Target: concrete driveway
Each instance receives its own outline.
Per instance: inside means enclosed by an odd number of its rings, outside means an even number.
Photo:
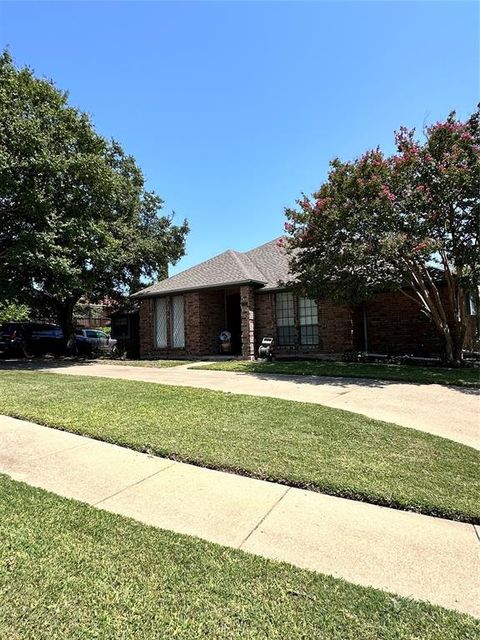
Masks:
[[[83,375],[143,381],[152,383],[201,388],[233,393],[280,398],[294,401],[316,403],[357,413],[440,436],[480,449],[480,391],[471,389],[436,385],[424,385],[375,380],[244,373],[191,369],[189,364],[170,368],[141,367],[109,362],[92,362],[88,363],[64,363],[51,366],[46,363],[31,365],[18,363],[16,368],[34,368],[39,371],[72,375]]]

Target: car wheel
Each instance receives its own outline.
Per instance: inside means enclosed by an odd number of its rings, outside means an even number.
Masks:
[[[19,350],[20,356],[28,359],[33,357],[34,353],[30,346],[26,345],[22,345]]]

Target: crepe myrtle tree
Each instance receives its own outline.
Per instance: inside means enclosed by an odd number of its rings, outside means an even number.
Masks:
[[[17,68],[7,51],[0,58],[0,290],[4,299],[11,298],[57,320],[67,338],[73,333],[73,310],[80,297],[92,302],[124,296],[158,275],[165,276],[168,263],[175,263],[184,253],[185,237],[188,231],[187,221],[175,226],[171,215],[161,215],[162,201],[159,196],[146,190],[144,177],[134,158],[126,153],[117,142],[107,140],[96,132],[88,115],[69,104],[67,94],[59,90],[51,81],[37,78],[29,68]]]
[[[475,296],[478,310],[480,206],[480,113],[478,109],[467,120],[459,121],[453,111],[445,121],[426,128],[422,142],[416,139],[414,131],[403,127],[396,133],[396,153],[387,158],[377,147],[351,162],[332,161],[328,179],[312,197],[303,196],[297,203],[298,208],[286,210],[285,241],[297,287],[314,299],[325,296],[341,301],[360,302],[382,290],[399,290],[414,301],[433,323],[444,344],[446,362],[460,364],[467,334],[466,294]]]

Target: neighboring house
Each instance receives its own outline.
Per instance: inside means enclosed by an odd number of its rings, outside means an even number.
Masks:
[[[277,239],[244,253],[230,250],[133,294],[139,303],[139,331],[140,357],[177,357],[220,355],[220,333],[227,329],[232,335],[233,354],[249,358],[255,356],[263,336],[274,336],[276,355],[304,357],[341,356],[345,351],[366,350],[382,353],[404,353],[422,355],[442,352],[432,325],[415,303],[400,292],[381,293],[364,305],[335,304],[326,300],[316,301],[298,297],[280,285],[289,279],[288,257]]]

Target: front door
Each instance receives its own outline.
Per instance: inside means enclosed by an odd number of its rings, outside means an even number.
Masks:
[[[226,317],[227,325],[226,329],[232,334],[232,353],[236,355],[241,355],[241,317],[240,296],[239,292],[234,294],[227,294],[225,302],[226,308]]]

